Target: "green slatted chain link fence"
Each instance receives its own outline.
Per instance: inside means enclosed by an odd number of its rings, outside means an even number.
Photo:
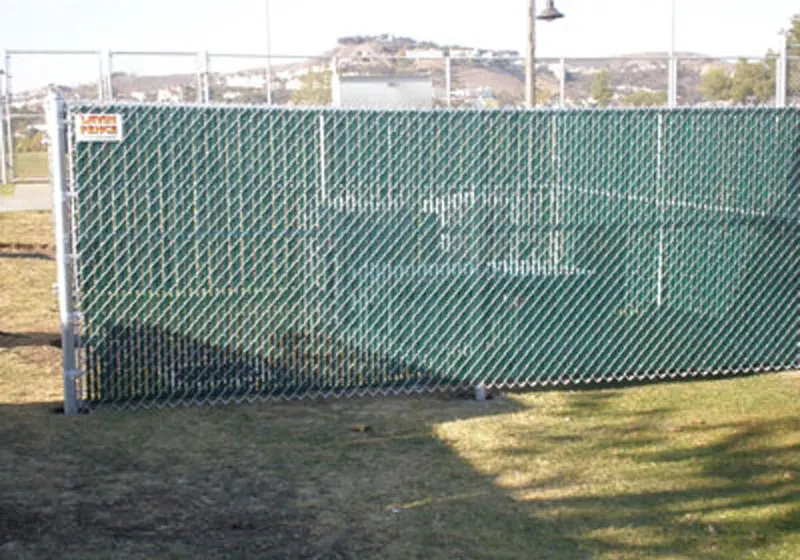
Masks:
[[[377,111],[70,103],[67,108],[71,243],[75,251],[73,293],[79,320],[79,398],[85,406],[135,407],[314,396],[412,392],[480,386],[500,388],[587,384],[768,371],[797,367],[800,336],[800,112],[797,108],[537,111]],[[81,123],[101,114],[122,126],[116,139],[86,138]]]

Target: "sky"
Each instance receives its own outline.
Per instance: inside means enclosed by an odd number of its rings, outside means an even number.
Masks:
[[[103,49],[137,51],[164,50],[240,53],[262,53],[266,51],[266,0],[0,0],[0,49]],[[676,17],[675,49],[722,56],[759,56],[780,44],[779,31],[788,26],[791,15],[800,12],[799,0],[556,0],[556,7],[567,15],[563,20],[537,23],[537,55],[544,57],[609,56],[640,52],[668,51],[671,41],[671,11],[674,4]],[[438,43],[524,51],[526,0],[409,0],[388,2],[379,0],[269,0],[272,54],[315,55],[332,48],[339,36],[390,33]],[[12,55],[12,87],[17,91],[54,82],[86,82],[99,73],[97,56]],[[154,62],[154,58],[120,57],[115,69],[139,72],[150,65],[159,72],[192,71],[196,63],[194,57],[175,57]],[[219,61],[219,70],[235,70]],[[546,0],[538,0],[540,9]]]

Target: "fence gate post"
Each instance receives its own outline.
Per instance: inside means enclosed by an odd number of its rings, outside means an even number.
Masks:
[[[60,92],[50,92],[46,104],[47,125],[50,175],[52,185],[53,207],[56,250],[57,284],[61,330],[64,400],[64,414],[73,415],[78,413],[76,382],[77,377],[75,352],[74,317],[72,294],[73,284],[71,270],[72,252],[70,240],[70,203],[66,167],[66,131],[65,112],[66,106]]]
[[[15,182],[15,144],[11,111],[12,95],[12,84],[10,72],[11,70],[11,55],[6,51],[4,51],[4,81],[3,102],[4,102],[6,130],[7,134],[7,143],[6,162],[8,173],[7,182]]]
[[[0,184],[4,184],[8,183],[8,171],[6,161],[6,151],[5,126],[4,112],[5,96],[4,87],[0,91]],[[4,80],[4,76],[2,76],[3,82]]]

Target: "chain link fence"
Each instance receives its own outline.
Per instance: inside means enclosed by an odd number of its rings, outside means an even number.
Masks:
[[[43,181],[46,177],[46,163],[41,138],[44,124],[42,106],[48,90],[58,89],[66,99],[92,99],[173,104],[192,103],[271,105],[281,107],[366,107],[505,109],[524,106],[524,59],[512,51],[495,52],[472,49],[415,49],[402,56],[360,51],[353,46],[342,57],[324,56],[319,57],[197,52],[49,51],[7,50],[3,72],[3,95],[0,134],[0,180],[15,182],[23,180]],[[539,58],[536,65],[537,106],[556,108],[631,108],[668,106],[671,81],[676,82],[676,106],[700,107],[800,105],[800,60],[791,46],[785,61],[772,53],[764,57],[724,58],[684,53],[677,54],[675,79],[670,81],[670,59],[659,54],[604,58]]]
[[[341,111],[235,107],[75,103],[67,106],[70,182],[68,241],[75,255],[73,293],[79,318],[80,398],[85,406],[139,407],[315,396],[394,393],[474,387],[528,387],[718,375],[784,369],[798,366],[797,264],[800,250],[800,156],[800,113],[795,109],[635,110],[615,111]],[[114,123],[104,141],[84,137],[86,122]]]
[[[0,142],[4,146],[0,151],[0,184],[8,182],[21,183],[31,182],[38,183],[47,182],[48,176],[46,146],[44,142],[46,125],[42,95],[35,90],[30,90],[25,86],[46,75],[50,82],[45,85],[69,82],[70,86],[59,86],[65,98],[96,100],[101,98],[102,70],[99,64],[99,51],[45,51],[11,50],[4,52],[3,66],[0,70]],[[68,65],[69,72],[59,68]]]

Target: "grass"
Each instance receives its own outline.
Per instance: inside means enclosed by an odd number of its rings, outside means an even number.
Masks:
[[[38,179],[47,180],[49,175],[48,158],[47,152],[17,152],[15,155],[15,176],[20,179]]]
[[[433,397],[369,399],[118,413],[102,410],[89,416],[69,419],[51,412],[60,397],[59,350],[51,345],[56,335],[57,311],[51,288],[55,272],[52,259],[24,257],[23,240],[48,240],[48,213],[0,216],[0,290],[0,498],[0,558],[81,557],[459,558],[636,559],[721,558],[796,559],[800,536],[800,378],[790,373],[733,379],[576,392],[560,391],[505,395],[483,404]],[[370,431],[354,432],[355,424],[369,424]]]
[[[0,196],[10,196],[14,194],[15,190],[15,188],[13,184],[0,184]]]

